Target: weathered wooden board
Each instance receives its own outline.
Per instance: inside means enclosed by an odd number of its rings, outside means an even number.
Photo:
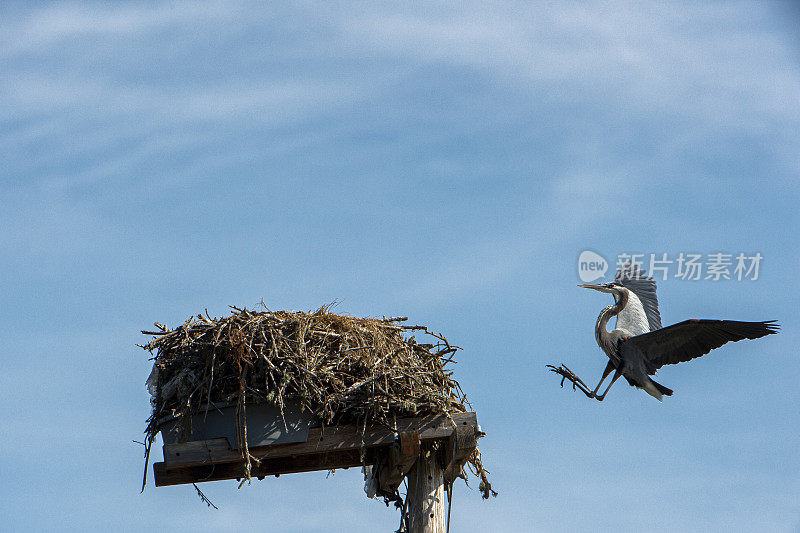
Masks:
[[[262,459],[258,465],[252,464],[251,476],[256,477],[354,467],[361,466],[360,450],[347,449],[333,452],[305,455]],[[163,486],[211,481],[243,478],[245,467],[240,457],[239,462],[233,462],[217,464],[198,465],[168,469],[164,462],[153,464],[156,486]],[[367,462],[374,461],[377,454],[374,449],[366,451],[365,458]]]
[[[368,426],[362,436],[360,427],[353,425],[311,428],[308,440],[302,443],[286,444],[250,448],[250,454],[258,460],[258,465],[253,461],[251,475],[255,477],[269,475],[353,467],[374,463],[381,454],[387,452],[395,440],[395,431],[382,426]],[[164,462],[153,464],[156,486],[161,486],[208,481],[240,478],[244,476],[244,465],[240,451],[231,449],[225,438],[164,445]],[[397,420],[397,433],[417,431],[422,442],[449,438],[456,433],[454,424],[473,427],[476,435],[478,430],[476,413],[455,413],[451,420],[442,415],[403,419]]]

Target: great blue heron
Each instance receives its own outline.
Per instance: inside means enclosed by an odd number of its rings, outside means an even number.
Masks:
[[[662,329],[656,293],[656,282],[637,266],[628,263],[618,271],[613,282],[602,284],[584,284],[578,286],[614,295],[615,304],[602,309],[596,324],[595,333],[597,343],[610,359],[595,390],[590,390],[582,380],[563,364],[557,368],[548,364],[550,370],[562,376],[562,387],[565,380],[569,380],[588,397],[602,401],[613,384],[620,376],[624,376],[630,385],[642,389],[661,402],[664,395],[671,396],[673,391],[649,378],[662,366],[684,362],[704,355],[730,341],[758,338],[778,332],[779,327],[774,321],[750,322],[722,320],[690,319]],[[613,370],[615,374],[603,394],[597,394],[603,382]],[[616,328],[611,331],[607,331],[607,323],[612,316],[617,316]]]

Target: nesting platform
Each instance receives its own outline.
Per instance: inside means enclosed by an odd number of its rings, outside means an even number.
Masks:
[[[443,414],[401,419],[397,419],[396,428],[389,429],[384,425],[365,426],[345,425],[309,428],[306,442],[248,447],[252,458],[250,476],[261,478],[265,476],[347,468],[371,464],[381,492],[393,493],[419,457],[421,447],[441,440],[439,459],[447,482],[451,482],[458,476],[467,460],[475,453],[478,438],[482,436],[475,412],[462,412],[448,416]],[[165,486],[244,478],[246,466],[241,450],[233,449],[227,437],[163,445],[164,461],[153,465],[156,486]]]
[[[436,471],[439,482],[449,482],[471,470],[481,481],[480,489],[484,499],[493,494],[477,448],[477,439],[483,436],[463,390],[449,369],[459,348],[423,325],[403,325],[407,317],[361,318],[331,313],[327,306],[314,311],[270,311],[265,306],[262,312],[233,307],[230,316],[212,319],[208,312],[191,317],[173,330],[156,322],[156,330],[141,332],[154,338],[141,347],[155,355],[152,373],[147,381],[152,410],[146,429],[146,460],[158,433],[162,434],[164,460],[153,465],[156,486],[163,486],[357,467],[369,467],[366,492],[399,502],[398,487],[417,464]]]

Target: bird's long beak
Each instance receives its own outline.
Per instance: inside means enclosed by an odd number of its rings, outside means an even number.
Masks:
[[[609,292],[608,288],[603,285],[599,284],[580,284],[579,287],[584,288],[596,290],[600,292],[608,293]]]

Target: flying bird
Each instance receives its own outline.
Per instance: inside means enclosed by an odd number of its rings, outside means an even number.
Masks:
[[[656,292],[656,281],[637,266],[628,262],[619,269],[613,282],[602,284],[581,284],[580,287],[611,294],[616,303],[603,309],[598,317],[595,329],[596,342],[610,359],[598,384],[593,391],[565,365],[558,367],[547,365],[549,369],[562,377],[562,387],[566,379],[589,397],[602,401],[613,384],[622,376],[633,386],[641,389],[660,401],[666,396],[671,396],[673,391],[650,378],[661,366],[685,362],[704,355],[730,341],[738,341],[744,339],[755,339],[778,332],[779,327],[775,321],[749,322],[725,320],[692,319],[662,328]],[[602,394],[597,394],[603,382],[613,371],[615,376]],[[607,322],[616,315],[616,328],[608,332]]]

